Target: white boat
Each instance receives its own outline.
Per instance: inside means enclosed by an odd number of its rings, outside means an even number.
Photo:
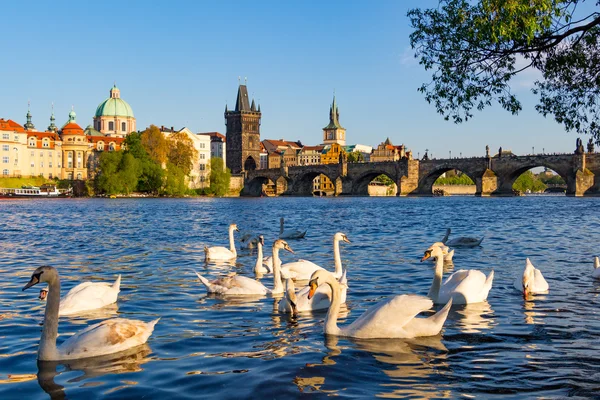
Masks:
[[[0,188],[0,198],[48,198],[67,197],[71,197],[73,192],[72,188],[64,189],[58,189],[56,185],[50,184],[45,184],[39,187],[31,186],[24,186],[21,188]]]

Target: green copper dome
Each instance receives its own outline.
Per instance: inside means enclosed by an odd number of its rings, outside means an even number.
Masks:
[[[110,116],[116,116],[129,117],[134,118],[133,112],[130,106],[127,102],[120,98],[120,92],[116,85],[110,90],[110,97],[101,103],[97,108],[95,113],[95,117]]]

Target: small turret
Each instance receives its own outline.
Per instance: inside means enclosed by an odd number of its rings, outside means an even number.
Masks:
[[[30,103],[28,100],[28,110],[26,116],[26,121],[27,121],[24,125],[25,130],[32,131],[36,130],[35,129],[35,127],[33,123],[32,122],[32,116],[30,110]]]
[[[52,104],[52,111],[50,119],[50,124],[47,129],[48,129],[49,132],[57,132],[58,129],[56,125],[55,124],[55,118],[54,114],[53,103]]]

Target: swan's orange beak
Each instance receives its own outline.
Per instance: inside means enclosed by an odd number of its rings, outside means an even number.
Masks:
[[[431,257],[431,250],[426,250],[428,251],[425,251],[424,255],[421,260],[422,263],[424,261]]]
[[[289,245],[287,245],[283,248],[286,250],[292,253],[293,255],[294,253],[294,252]]]
[[[309,282],[309,287],[310,287],[308,295],[308,299],[310,300],[314,295],[318,287],[317,278],[315,278]]]

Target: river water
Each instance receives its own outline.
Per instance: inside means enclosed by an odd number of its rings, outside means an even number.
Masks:
[[[544,196],[512,198],[445,197],[441,198],[271,198],[249,199],[90,199],[2,201],[0,205],[0,399],[77,398],[297,398],[310,393],[322,396],[427,398],[486,397],[596,397],[600,391],[600,282],[592,280],[593,256],[600,254],[600,199]],[[283,262],[303,257],[333,269],[331,238],[336,231],[346,232],[352,244],[342,244],[342,261],[348,272],[348,310],[339,325],[351,322],[373,303],[392,294],[413,293],[426,294],[433,278],[432,263],[419,261],[426,247],[442,238],[446,227],[452,227],[453,235],[486,236],[480,248],[456,249],[453,269],[495,270],[494,284],[486,303],[453,307],[440,336],[410,340],[362,341],[327,337],[322,333],[325,313],[302,314],[296,319],[274,311],[274,298],[266,297],[232,301],[208,295],[192,270],[214,278],[234,271],[251,277],[255,257],[243,252],[234,266],[205,264],[203,245],[227,245],[227,225],[235,221],[241,230],[264,234],[268,247],[277,236],[281,215],[290,227],[309,229],[306,239],[288,242],[297,254],[283,254]],[[22,293],[35,267],[52,264],[60,271],[63,292],[85,280],[113,282],[118,274],[123,275],[118,305],[98,312],[60,319],[58,343],[87,325],[115,316],[147,321],[162,317],[148,343],[128,354],[56,364],[35,362],[45,305],[36,298],[41,284]],[[511,285],[523,268],[526,256],[542,270],[550,286],[550,293],[524,299]],[[270,276],[263,279],[271,286]]]

